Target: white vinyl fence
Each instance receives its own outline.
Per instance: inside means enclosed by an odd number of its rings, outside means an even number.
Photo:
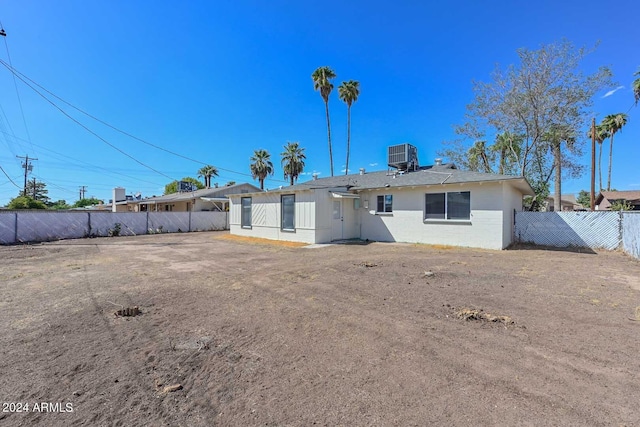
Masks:
[[[224,230],[228,228],[228,212],[158,212],[118,213],[94,211],[5,211],[0,213],[0,244],[6,244],[26,242],[36,242],[76,238],[118,235],[138,235],[142,234]]]
[[[640,259],[640,212],[628,212],[596,211],[594,212],[516,212],[515,219],[515,241],[540,245],[559,247],[575,247],[598,248],[613,250],[620,248]]]

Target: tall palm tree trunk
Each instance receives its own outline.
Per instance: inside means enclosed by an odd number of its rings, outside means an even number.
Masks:
[[[345,175],[349,175],[349,166],[350,146],[350,104],[348,107],[348,118],[347,139],[347,149],[346,158]]]
[[[602,150],[603,142],[600,142],[599,145],[599,155],[598,166],[599,180],[599,184],[598,191],[602,191],[603,187],[602,186],[602,173],[601,166]],[[596,197],[596,195],[593,196]]]
[[[331,132],[330,125],[330,121],[328,105],[328,101],[325,101],[326,118],[327,122],[328,136],[328,144],[330,160],[330,169],[331,175],[333,178],[334,174],[333,160],[332,153]],[[293,186],[293,182],[292,180],[292,184]]]
[[[261,178],[259,179],[260,183],[260,189],[263,190],[264,190],[264,178]]]
[[[609,161],[608,171],[607,190],[607,191],[611,191],[611,181],[612,161],[612,154],[614,138],[615,132],[612,132],[610,139]]]
[[[500,151],[499,171],[497,172],[501,175],[503,175],[504,174],[505,160],[506,153],[506,149],[502,148]]]
[[[562,212],[561,197],[561,157],[560,142],[558,142],[553,144],[553,153],[555,169],[554,192],[554,210],[558,212]]]

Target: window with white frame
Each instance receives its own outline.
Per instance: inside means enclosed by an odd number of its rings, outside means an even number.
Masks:
[[[241,228],[251,228],[251,220],[252,198],[250,197],[241,197]]]
[[[281,226],[282,230],[289,231],[295,231],[295,195],[281,195],[281,212],[282,222]]]
[[[470,220],[470,191],[464,192],[430,193],[425,194],[425,220]]]
[[[393,196],[391,195],[378,195],[377,198],[377,207],[376,212],[379,213],[389,213],[393,212]]]

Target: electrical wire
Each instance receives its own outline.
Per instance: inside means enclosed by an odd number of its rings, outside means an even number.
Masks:
[[[27,124],[21,99],[19,92],[15,74],[13,74],[13,80],[16,93],[25,129],[27,137],[31,144],[31,139],[29,130]],[[5,32],[5,36],[3,36],[5,46],[7,54],[7,57],[9,61],[9,65],[13,68],[10,54],[7,41],[6,34]],[[4,28],[0,20],[0,27],[3,31]]]
[[[0,168],[0,169],[10,182],[19,189],[21,189],[21,187],[15,183],[2,167],[1,165]]]
[[[167,178],[173,181],[175,179],[157,170],[132,156],[108,141],[69,114],[39,91],[19,75],[14,72],[12,67],[11,67],[4,61],[0,59],[0,63],[9,69],[12,73],[15,76],[55,108],[68,118],[107,145],[144,167],[153,171],[158,174]]]
[[[142,143],[167,153],[184,159],[201,165],[209,165],[206,163],[172,151],[147,141],[117,127],[107,122],[100,119],[67,101],[44,87],[0,59],[0,63],[4,66],[13,74],[23,81],[27,80],[31,83],[58,100],[81,113],[98,122],[122,134]],[[251,174],[236,171],[217,166],[213,166],[217,169],[223,171],[253,178]],[[287,181],[275,179],[268,179],[268,181],[277,182],[287,182]]]

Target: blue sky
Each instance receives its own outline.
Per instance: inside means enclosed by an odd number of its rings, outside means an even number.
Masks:
[[[352,109],[352,138],[351,171],[385,169],[386,146],[409,141],[418,147],[420,164],[431,164],[443,140],[455,138],[452,125],[462,122],[466,105],[473,99],[472,79],[487,81],[496,63],[504,65],[516,62],[516,49],[567,39],[579,46],[601,45],[583,63],[585,72],[593,72],[599,65],[609,65],[622,89],[604,98],[606,90],[596,96],[594,110],[598,120],[608,113],[627,112],[634,102],[630,84],[639,65],[640,28],[634,20],[640,10],[637,0],[618,1],[615,15],[604,14],[601,1],[488,1],[428,2],[408,1],[385,2],[229,1],[177,1],[0,0],[0,20],[7,33],[6,41],[13,67],[50,91],[99,118],[155,145],[224,169],[213,182],[252,181],[248,173],[249,159],[255,149],[264,148],[271,153],[277,173],[265,184],[269,189],[285,184],[278,157],[287,141],[298,141],[307,151],[307,174],[330,175],[323,101],[313,89],[310,75],[317,66],[329,65],[337,72],[336,87],[342,80],[360,80],[362,94]],[[124,136],[66,107],[67,111],[113,145],[163,174],[152,171],[124,156],[67,118],[18,80],[16,92],[12,76],[4,67],[0,69],[0,165],[21,188],[23,171],[15,155],[37,157],[32,176],[47,183],[51,199],[78,200],[78,186],[87,186],[87,195],[109,200],[113,186],[124,186],[128,194],[159,195],[170,177],[196,176],[201,164],[168,154]],[[640,106],[629,111],[630,123],[615,137],[613,184],[617,189],[640,189],[640,178],[636,165],[640,155]],[[336,173],[344,167],[346,146],[346,107],[333,91],[330,102]],[[0,173],[0,206],[20,191]],[[588,172],[580,179],[564,180],[565,193],[589,188]],[[0,59],[9,61],[3,39],[0,43]]]

